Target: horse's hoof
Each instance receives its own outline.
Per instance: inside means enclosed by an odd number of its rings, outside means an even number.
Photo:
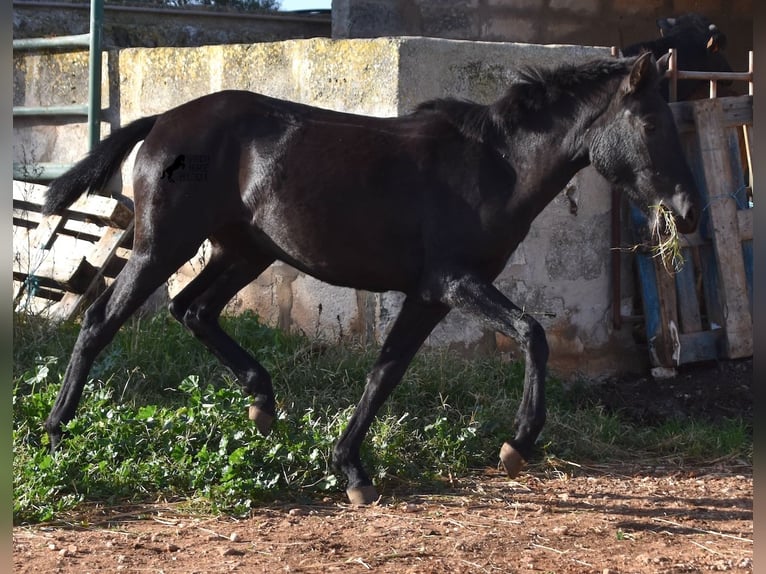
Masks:
[[[379,500],[379,496],[374,486],[369,485],[353,488],[348,488],[346,492],[351,504],[356,505],[371,505]]]
[[[524,458],[507,442],[503,444],[503,445],[500,451],[500,459],[507,474],[511,478],[515,478],[519,473],[525,462]]]
[[[261,435],[268,436],[274,419],[274,416],[262,410],[257,405],[250,405],[248,415],[249,419],[255,423]]]

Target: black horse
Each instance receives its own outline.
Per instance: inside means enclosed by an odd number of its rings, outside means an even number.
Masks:
[[[403,377],[406,368],[432,329],[455,307],[474,314],[488,327],[514,338],[524,350],[526,365],[523,396],[516,419],[518,433],[501,447],[500,458],[509,476],[515,476],[531,453],[546,418],[544,388],[548,347],[543,329],[534,318],[512,303],[492,283],[541,211],[579,170],[591,164],[611,183],[624,189],[655,217],[659,205],[672,210],[682,233],[695,229],[699,212],[697,189],[681,151],[671,111],[657,89],[662,66],[649,53],[636,58],[601,60],[549,70],[531,69],[520,75],[503,97],[489,106],[449,99],[429,101],[407,116],[383,119],[334,112],[240,91],[225,91],[196,99],[159,115],[140,119],[113,133],[49,188],[44,213],[62,213],[82,192],[101,189],[136,143],[144,138],[134,166],[135,232],[132,255],[119,276],[86,312],[59,395],[45,424],[54,450],[62,438],[62,425],[73,417],[93,361],[140,304],[209,239],[214,247],[207,266],[170,304],[171,312],[234,373],[253,401],[250,415],[262,433],[267,434],[276,411],[270,374],[220,328],[217,318],[229,299],[278,259],[327,283],[379,292],[396,289],[407,296],[367,380],[363,396],[333,451],[333,463],[348,479],[347,493],[353,503],[372,503],[378,496],[360,461],[360,446],[379,408]],[[181,154],[205,167],[204,177],[178,179],[174,184],[161,177],[165,167]]]
[[[724,54],[727,43],[727,36],[705,16],[695,13],[687,13],[676,17],[660,18],[656,22],[661,35],[660,38],[639,42],[626,47],[622,50],[623,56],[635,56],[646,51],[650,52],[658,59],[672,49],[676,50],[679,69],[689,71],[732,72],[730,65]],[[708,97],[708,81],[692,80],[684,79],[677,82],[677,100],[682,101]],[[669,84],[667,79],[661,83],[661,92],[665,98],[669,100]],[[730,85],[731,81],[722,81],[721,85]]]

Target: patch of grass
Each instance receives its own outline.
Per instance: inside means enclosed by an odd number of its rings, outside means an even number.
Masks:
[[[273,376],[278,400],[278,417],[268,438],[261,437],[246,417],[249,401],[229,372],[173,319],[163,313],[149,319],[137,319],[124,327],[94,367],[76,417],[67,426],[64,448],[51,457],[42,424],[54,402],[78,328],[71,322],[54,326],[34,318],[17,316],[14,325],[13,432],[14,522],[40,522],[59,518],[85,501],[112,504],[179,499],[206,510],[243,515],[253,505],[266,500],[340,491],[346,486],[330,465],[332,446],[347,423],[362,392],[366,373],[375,359],[376,349],[320,343],[265,327],[252,315],[224,319],[224,326],[245,348],[253,350]],[[440,477],[465,475],[475,468],[497,465],[498,448],[510,437],[523,386],[523,366],[489,357],[461,359],[444,350],[420,352],[401,384],[385,404],[369,432],[362,451],[364,464],[382,490],[399,483],[435,484]],[[604,409],[579,389],[552,379],[547,383],[549,418],[540,440],[543,461],[557,457],[570,461],[593,462],[668,456],[697,461],[752,455],[752,441],[742,420],[719,427],[698,421],[670,421],[658,427],[639,427]]]

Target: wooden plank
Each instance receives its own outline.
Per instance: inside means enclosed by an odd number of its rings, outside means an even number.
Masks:
[[[748,209],[748,204],[747,163],[742,136],[741,126],[726,128],[724,134],[727,145],[727,151],[731,167],[731,173],[732,177],[730,184],[732,187],[732,195],[737,203],[737,209]]]
[[[700,262],[700,272],[702,281],[703,293],[707,321],[709,329],[721,329],[723,324],[723,313],[719,296],[720,288],[719,290],[718,272],[714,250],[712,244],[699,247],[698,251]]]
[[[133,218],[133,212],[128,206],[113,198],[95,195],[86,195],[74,202],[67,210],[67,217],[78,220],[92,222],[125,229]],[[16,209],[32,211],[40,211],[44,198],[46,187],[19,181],[13,181],[13,205]]]
[[[726,353],[729,358],[752,356],[752,319],[749,309],[746,279],[738,225],[737,208],[731,187],[733,179],[723,124],[721,102],[714,99],[696,102],[693,107],[708,195],[707,203],[713,235],[713,243],[719,268],[724,327],[726,335]]]
[[[36,314],[40,314],[47,313],[57,302],[63,295],[63,291],[40,287],[34,296],[23,296],[15,305],[15,310]],[[25,285],[17,281],[13,281],[13,286],[14,292],[25,292]]]
[[[66,218],[63,226],[59,230],[59,235],[65,235],[75,237],[93,242],[97,242],[103,232],[104,226],[95,224]],[[16,227],[22,227],[30,229],[37,227],[43,218],[42,214],[38,212],[19,209],[13,209],[13,225]]]
[[[720,102],[723,118],[723,125],[727,128],[733,126],[746,125],[753,126],[753,96],[749,95],[743,96],[725,97],[716,99]]]
[[[677,330],[679,321],[678,317],[677,296],[674,276],[666,270],[660,257],[651,257],[654,264],[660,303],[660,335],[656,345],[659,357],[663,362],[662,366],[669,367],[679,366],[676,348]]]
[[[95,271],[85,259],[84,253],[92,247],[91,243],[69,237],[57,236],[56,240],[49,243],[50,247],[46,249],[36,248],[36,241],[46,241],[50,231],[31,230],[16,227],[13,236],[13,259],[12,270],[14,278],[23,282],[31,275],[35,289],[43,286],[58,289],[69,289],[76,292],[82,292],[90,281]],[[39,235],[46,235],[41,240]]]
[[[713,331],[702,331],[695,333],[684,333],[680,334],[680,363],[683,364],[716,359],[722,354],[723,333],[720,329]]]
[[[743,132],[743,136],[745,148],[745,152],[748,169],[748,184],[751,188],[751,192],[754,188],[753,181],[752,156],[752,125],[742,125]]]
[[[64,292],[58,289],[41,286],[33,297],[47,300],[49,304],[57,302],[62,298]],[[20,287],[18,280],[14,280],[13,283],[15,288]]]
[[[655,275],[654,265],[651,257],[647,254],[637,253],[635,260],[642,300],[647,343],[649,347],[650,361],[652,367],[666,366],[668,360],[663,360],[659,353],[664,347],[660,344],[659,351],[655,349],[658,339],[662,338],[660,309],[660,298]]]
[[[55,319],[69,319],[78,313],[84,304],[97,296],[99,289],[105,285],[104,274],[110,261],[120,249],[125,236],[133,232],[133,222],[125,229],[109,228],[95,247],[89,258],[90,263],[98,270],[96,275],[81,296],[73,293],[66,293],[60,302],[51,312],[51,317]]]
[[[753,217],[751,209],[743,209],[737,211],[737,217],[740,241],[751,241],[753,238]],[[703,233],[709,234],[709,230],[698,230],[693,233],[680,235],[680,241],[683,247],[693,248],[712,244],[712,238],[703,236]]]
[[[53,258],[46,258],[33,268],[19,266],[14,260],[13,276],[17,281],[29,283],[28,278],[31,278],[32,285],[60,289],[77,293],[83,293],[96,273],[96,269],[90,265],[85,257],[72,257],[64,260],[53,260]]]
[[[51,245],[55,237],[57,232],[63,224],[63,217],[55,215],[44,218],[40,225],[29,233],[26,243],[27,265],[28,270],[34,268],[42,262],[47,257],[47,250]],[[24,293],[24,282],[21,288],[14,293],[14,302],[18,300]]]
[[[744,262],[746,278],[749,307],[750,314],[752,318],[753,310],[753,271],[754,259],[753,240],[742,242],[742,250]]]
[[[752,126],[753,122],[752,101],[752,96],[747,95],[741,96],[716,98],[715,100],[720,102],[722,114],[722,127],[725,128],[744,125]],[[709,100],[694,100],[696,101],[674,102],[669,104],[673,113],[678,132],[682,136],[687,133],[696,131],[694,109],[697,104]]]
[[[42,251],[39,258],[34,252],[35,230],[18,226],[13,229],[13,250],[16,263],[26,268],[30,268],[43,259],[52,259],[64,261],[87,255],[92,249],[95,242],[69,235],[62,234],[60,228],[53,241],[49,242],[48,247]]]
[[[753,241],[753,209],[737,210],[737,223],[739,230],[739,237],[740,241]]]
[[[681,252],[685,262],[682,268],[676,273],[675,280],[675,285],[677,293],[677,303],[679,323],[679,327],[682,333],[688,333],[697,332],[702,330],[702,324],[700,312],[700,303],[698,299],[696,285],[693,260],[690,248],[684,248]]]

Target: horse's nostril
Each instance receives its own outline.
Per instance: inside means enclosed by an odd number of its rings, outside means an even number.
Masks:
[[[691,233],[695,231],[697,227],[699,218],[697,209],[691,205],[685,214],[677,218],[677,228],[680,233]]]

